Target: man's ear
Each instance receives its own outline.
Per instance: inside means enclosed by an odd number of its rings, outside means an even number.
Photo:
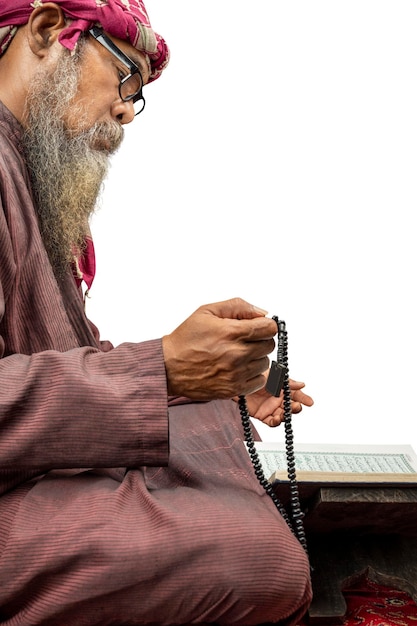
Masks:
[[[27,27],[27,35],[30,48],[35,55],[42,57],[46,55],[50,46],[57,40],[59,34],[66,25],[65,17],[63,11],[57,4],[50,2],[42,5],[34,9],[29,19]]]

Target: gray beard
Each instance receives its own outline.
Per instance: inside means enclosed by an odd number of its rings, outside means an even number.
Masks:
[[[109,168],[109,155],[117,150],[123,139],[123,129],[118,122],[98,123],[88,130],[83,130],[83,110],[75,111],[72,101],[77,92],[84,42],[80,39],[76,55],[70,56],[64,48],[54,73],[44,71],[35,76],[27,100],[24,121],[23,143],[27,165],[29,170],[41,234],[52,265],[57,276],[62,276],[74,258],[83,253],[86,235],[89,231],[89,220],[94,210]],[[69,109],[74,119],[79,120],[79,130],[73,129],[69,132],[63,120]]]

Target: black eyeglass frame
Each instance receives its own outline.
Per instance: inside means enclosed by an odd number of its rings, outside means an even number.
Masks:
[[[87,32],[102,45],[122,63],[128,68],[130,73],[119,81],[119,94],[122,101],[127,102],[132,100],[134,104],[141,101],[142,105],[140,109],[134,115],[139,115],[144,109],[146,103],[142,92],[144,84],[142,74],[139,68],[98,26],[94,26]],[[141,86],[134,94],[127,96],[122,96],[122,90],[123,84],[129,80],[134,74],[138,74],[140,78]]]

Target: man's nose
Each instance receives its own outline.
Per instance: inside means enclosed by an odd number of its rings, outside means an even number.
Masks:
[[[124,101],[119,98],[119,99],[113,102],[111,109],[111,113],[113,118],[123,124],[127,124],[132,122],[135,116],[134,104],[132,100]]]

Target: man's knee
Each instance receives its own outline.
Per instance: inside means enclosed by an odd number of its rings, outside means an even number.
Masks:
[[[218,600],[212,603],[216,611],[210,615],[211,620],[221,624],[256,624],[286,620],[293,615],[299,617],[305,613],[311,600],[311,591],[310,568],[307,553],[287,527],[283,526],[280,532],[272,535],[263,533],[255,529],[242,529],[241,546],[223,546],[223,558],[219,559],[217,572],[212,591],[216,590]]]

